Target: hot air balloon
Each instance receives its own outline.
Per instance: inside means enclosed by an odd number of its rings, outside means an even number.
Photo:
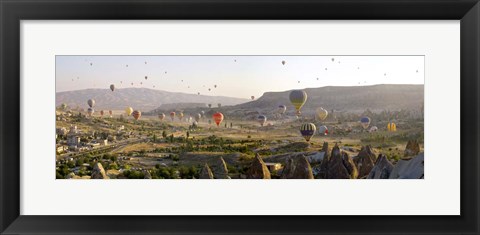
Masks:
[[[203,118],[204,114],[205,116],[205,111],[202,110],[201,113]]]
[[[92,108],[93,108],[95,104],[95,100],[91,99],[90,98],[87,102],[87,103],[91,109]]]
[[[133,86],[134,84],[132,81],[131,85]]]
[[[282,61],[282,65],[285,65],[286,62],[284,61]]]
[[[277,111],[278,109],[278,113],[280,114],[284,114],[286,110],[286,106],[284,105],[279,105]]]
[[[165,114],[163,113],[159,114],[158,116],[160,120],[164,120],[165,116]]]
[[[175,112],[171,112],[170,115],[172,121],[174,121],[174,118],[176,114]]]
[[[125,66],[128,67],[128,64]]]
[[[112,84],[111,83],[110,88],[112,92],[116,89],[115,88],[114,84]]]
[[[396,124],[392,122],[389,122],[387,125],[387,130],[390,132],[396,132]]]
[[[216,105],[220,108],[221,107],[221,103],[219,103]]]
[[[67,104],[66,103],[62,103],[61,105],[61,109],[64,110],[68,109],[67,108]]]
[[[254,100],[255,98],[255,96],[251,96],[251,99]]]
[[[201,118],[202,115],[199,113],[194,116],[196,122],[199,122]]]
[[[262,127],[266,122],[267,120],[267,117],[264,115],[259,115],[257,118],[257,120]]]
[[[319,119],[320,120],[325,120],[328,115],[328,111],[324,109],[321,107],[319,107],[316,111],[317,116]]]
[[[208,107],[211,108],[212,104],[208,104]]]
[[[126,115],[129,116],[132,114],[133,110],[133,108],[131,107],[127,107],[125,110]]]
[[[305,139],[308,142],[315,133],[316,131],[316,126],[312,123],[305,123],[304,125],[303,123],[300,129],[300,132],[301,134]]]
[[[101,110],[100,112],[100,116],[102,116],[102,118],[104,114],[104,110]]]
[[[93,64],[94,63],[90,63],[91,67]]]
[[[110,118],[112,116],[113,112],[114,111],[110,110],[109,111]]]
[[[334,61],[334,58],[331,58],[332,62]]]
[[[319,127],[318,132],[319,135],[328,135],[328,128],[324,125],[323,125]]]
[[[149,79],[148,78],[148,76],[145,76],[145,80]]]
[[[300,110],[305,103],[307,99],[307,94],[305,91],[301,90],[293,90],[292,92],[291,90],[289,97],[290,101],[297,111],[297,116],[301,114]]]
[[[378,127],[376,126],[372,126],[369,130],[369,132],[374,132],[378,131]]]
[[[211,91],[210,87],[208,90],[209,91]]]
[[[179,112],[178,117],[181,122],[182,118],[183,120],[184,114],[183,112]]]
[[[137,110],[136,110],[132,112],[132,116],[136,119],[134,120],[138,120],[141,116],[141,112]]]
[[[360,120],[361,124],[364,129],[367,129],[370,123],[370,118],[368,117],[362,117]]]
[[[214,85],[214,88],[217,88],[217,85]]]
[[[209,118],[208,123],[210,126],[211,124],[211,120]]]
[[[219,112],[217,112],[213,114],[212,117],[215,122],[218,127],[223,120],[224,118],[224,115],[221,113]]]
[[[146,60],[144,63],[147,64]]]
[[[89,116],[92,116],[94,112],[94,109],[92,108],[88,108],[87,112]]]

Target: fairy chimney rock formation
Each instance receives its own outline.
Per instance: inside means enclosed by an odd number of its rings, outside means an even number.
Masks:
[[[327,179],[354,179],[358,177],[358,172],[352,158],[345,153],[340,151],[339,146],[335,145],[331,152],[330,161],[328,162],[328,166]]]
[[[201,170],[199,174],[199,179],[214,179],[213,173],[212,172],[210,168],[207,163],[206,163],[202,169]]]
[[[407,143],[407,145],[404,152],[404,157],[410,157],[418,155],[420,152],[420,148],[419,143],[415,140],[409,140]]]
[[[322,179],[327,179],[328,171],[328,164],[330,160],[329,148],[328,147],[328,142],[324,142],[323,144],[322,151],[324,154],[324,156],[320,165],[319,174],[318,172],[317,178]]]
[[[389,179],[423,179],[424,177],[424,153],[420,153],[420,154],[410,159],[400,159],[394,167],[389,177]]]
[[[104,169],[101,163],[96,163],[94,166],[94,167],[91,174],[91,179],[109,179],[109,178],[106,174]]]
[[[314,179],[311,166],[308,161],[304,155],[298,155],[296,156],[291,156],[287,158],[284,169],[283,169],[281,177],[283,179]]]
[[[381,154],[380,154],[377,159],[375,163],[375,165],[367,177],[367,179],[388,179],[394,167],[390,162],[385,155]]]
[[[230,177],[228,175],[228,170],[225,162],[223,158],[224,157],[220,157],[217,164],[212,167],[213,172],[216,179],[230,179]]]
[[[268,169],[263,160],[258,153],[257,153],[249,169],[246,174],[248,179],[271,179],[271,175]]]
[[[362,146],[362,147],[358,155],[355,157],[354,162],[358,170],[358,178],[366,178],[373,168],[375,164],[376,158],[375,154],[374,154],[370,145],[366,145],[368,146]]]

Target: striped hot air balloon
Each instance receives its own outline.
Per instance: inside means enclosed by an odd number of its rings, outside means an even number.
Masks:
[[[316,126],[312,123],[306,123],[301,126],[300,131],[301,135],[304,137],[307,142],[309,142],[312,136],[315,134],[316,130]]]
[[[90,117],[93,115],[94,111],[94,109],[92,108],[88,108],[87,112]]]
[[[171,112],[170,115],[172,121],[174,121],[174,120],[176,113],[175,112]]]
[[[166,115],[163,113],[159,114],[158,116],[161,121],[164,120],[164,119]]]
[[[181,122],[183,118],[184,117],[184,113],[183,112],[179,112],[178,117]]]
[[[370,124],[370,120],[371,121],[369,117],[362,117],[360,120],[361,126],[362,124],[363,129],[367,129]]]
[[[213,114],[212,117],[215,122],[218,127],[223,120],[224,118],[224,115],[221,113],[219,112],[217,112]]]
[[[265,115],[259,115],[257,118],[257,120],[261,126],[264,126],[265,122],[266,124],[267,118]]]
[[[134,120],[138,120],[141,116],[141,112],[137,110],[136,110],[132,112],[132,116],[136,119]]]
[[[291,90],[289,97],[290,101],[297,111],[297,115],[299,115],[301,114],[300,110],[307,100],[307,94],[305,91],[301,90],[293,90],[292,92]]]

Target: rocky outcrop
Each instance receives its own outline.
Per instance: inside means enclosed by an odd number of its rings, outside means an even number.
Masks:
[[[271,175],[267,167],[262,159],[258,153],[257,153],[251,165],[246,174],[248,179],[271,179]]]
[[[351,157],[346,154],[345,152],[341,152],[338,146],[336,145],[332,150],[330,159],[328,163],[328,167],[327,176],[328,179],[356,179],[358,176],[358,171]]]
[[[152,179],[152,177],[151,173],[147,170],[143,170],[144,178],[145,179]]]
[[[287,159],[281,175],[282,180],[283,179],[314,179],[311,166],[310,165],[307,159],[302,155],[303,156],[290,157]]]
[[[404,157],[409,157],[418,155],[420,152],[420,146],[417,140],[409,140],[407,143],[407,145],[404,152]]]
[[[201,170],[199,174],[199,179],[214,179],[213,173],[212,172],[210,168],[207,163],[206,163],[202,169]]]
[[[330,160],[329,148],[328,147],[328,142],[324,142],[323,144],[322,151],[324,154],[324,156],[320,165],[319,169],[319,173],[318,173],[316,178],[321,179],[327,179],[328,177],[328,164]]]
[[[75,173],[72,172],[70,173],[66,176],[65,175],[65,179],[74,179],[76,177]]]
[[[101,163],[96,163],[93,168],[91,175],[91,179],[109,179],[109,178],[106,174],[104,169]]]
[[[389,177],[391,179],[423,179],[424,177],[424,153],[420,153],[420,154],[410,159],[400,159],[394,167]]]
[[[380,154],[377,159],[373,168],[370,172],[367,177],[367,179],[388,179],[394,167],[388,160],[385,155],[381,154]]]
[[[225,162],[223,158],[224,157],[220,157],[217,164],[212,167],[213,173],[215,178],[218,179],[230,179],[230,177],[228,175],[228,170]]]
[[[362,147],[358,155],[354,158],[354,162],[357,168],[358,172],[358,178],[366,178],[371,171],[374,167],[376,159],[376,157],[372,150],[371,145],[366,145],[368,146],[362,146]]]

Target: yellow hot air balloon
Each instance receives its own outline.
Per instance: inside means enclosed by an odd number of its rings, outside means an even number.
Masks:
[[[128,107],[125,109],[125,114],[126,112],[127,116],[130,116],[132,114],[133,110],[133,108],[132,107]]]
[[[301,90],[293,90],[292,92],[291,90],[289,97],[290,101],[297,111],[297,116],[301,114],[300,110],[305,103],[307,99],[307,94],[305,91]]]
[[[319,119],[320,120],[325,120],[328,115],[328,111],[321,107],[317,109],[316,112],[317,116]]]
[[[396,132],[396,124],[392,122],[389,122],[387,125],[387,130],[390,132]]]

